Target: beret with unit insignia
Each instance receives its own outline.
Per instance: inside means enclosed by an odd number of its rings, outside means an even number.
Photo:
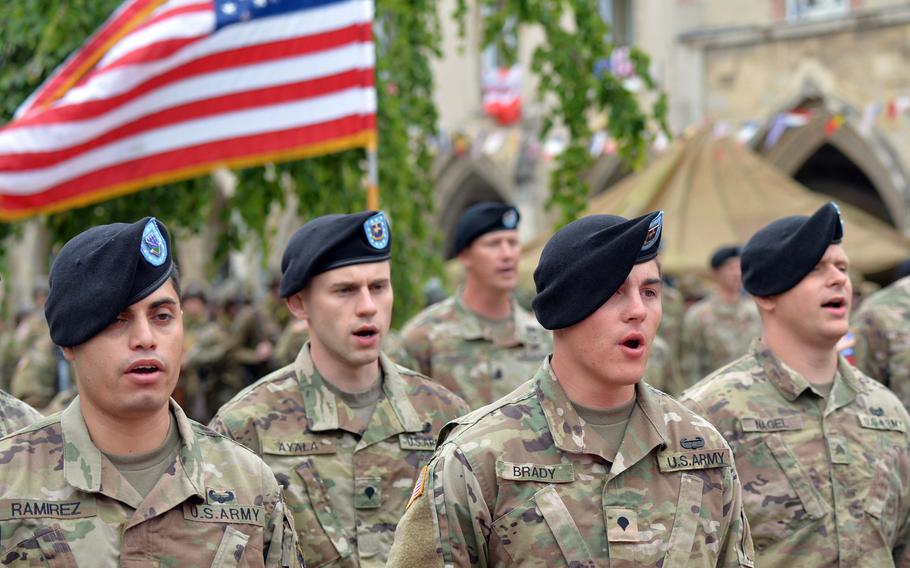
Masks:
[[[49,275],[49,292],[45,306],[45,314],[54,343],[63,347],[75,346],[89,340],[115,320],[120,312],[154,292],[176,271],[172,258],[170,237],[164,224],[151,216],[131,224],[117,223],[93,227],[74,237],[64,245],[54,262]]]
[[[366,211],[354,214],[336,214],[319,217],[306,223],[296,231],[289,241],[282,258],[282,274],[278,293],[283,298],[287,298],[304,289],[311,279],[321,273],[344,266],[385,261],[391,257],[391,233],[384,212]]]
[[[568,327],[585,319],[607,301],[625,281],[635,265],[654,259],[658,253],[662,232],[663,212],[653,212],[631,220],[611,215],[593,215],[573,221],[554,234],[544,247],[534,277],[537,293],[532,303],[536,317],[544,328],[552,330]]]
[[[751,295],[765,297],[786,292],[797,284],[817,265],[830,245],[840,243],[844,234],[843,224],[838,206],[832,201],[820,207],[812,216],[791,216],[776,220],[755,233],[743,248],[741,260],[743,286]]]
[[[721,267],[727,260],[740,257],[742,249],[740,246],[723,246],[715,250],[710,259],[710,267],[715,270]]]
[[[466,248],[472,244],[474,240],[487,233],[496,231],[516,229],[520,220],[520,214],[514,206],[506,204],[493,202],[483,202],[471,206],[461,215],[456,224],[455,237],[448,258],[453,258]]]

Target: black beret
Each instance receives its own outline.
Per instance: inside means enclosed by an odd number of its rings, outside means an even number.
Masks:
[[[475,240],[486,233],[503,230],[512,230],[516,229],[520,220],[520,214],[514,206],[502,203],[488,202],[483,202],[471,206],[461,215],[457,222],[453,244],[448,257],[453,258],[470,245]]]
[[[282,271],[279,294],[283,298],[288,298],[303,289],[314,276],[333,269],[351,265],[384,261],[389,259],[391,254],[391,233],[384,212],[366,211],[349,215],[338,214],[322,216],[308,222],[298,229],[291,238],[284,252],[281,265]]]
[[[115,320],[120,312],[154,292],[174,273],[169,234],[164,224],[154,218],[148,217],[131,224],[117,223],[93,227],[78,235],[66,243],[53,263],[49,277],[49,292],[45,306],[45,313],[52,339],[58,346],[69,347],[81,344],[92,338]]]
[[[635,265],[654,259],[658,252],[662,231],[663,212],[653,212],[631,220],[611,215],[594,215],[582,218],[570,223],[553,235],[542,251],[539,264],[534,273],[537,293],[532,303],[536,317],[543,327],[552,330],[568,327],[585,319],[606,302],[624,282]]]
[[[712,255],[710,261],[710,267],[715,270],[724,264],[728,260],[732,258],[736,258],[741,256],[741,246],[724,246],[717,249]]]
[[[795,286],[817,265],[830,245],[840,243],[844,233],[840,210],[833,201],[821,206],[812,216],[791,216],[776,220],[755,233],[743,248],[741,259],[743,287],[752,295],[766,297],[785,292]]]

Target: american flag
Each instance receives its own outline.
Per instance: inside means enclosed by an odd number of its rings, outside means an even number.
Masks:
[[[72,54],[18,110],[15,119],[0,130],[0,218],[6,220],[81,206],[148,187],[202,174],[218,166],[240,167],[317,155],[370,144],[375,140],[374,48],[372,38],[373,0],[127,0],[77,53]]]

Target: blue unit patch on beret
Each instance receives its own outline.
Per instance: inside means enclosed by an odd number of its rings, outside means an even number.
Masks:
[[[377,250],[381,250],[387,247],[389,243],[389,229],[383,212],[379,212],[368,219],[363,224],[369,244]]]
[[[642,253],[650,250],[660,239],[662,228],[663,211],[660,211],[651,222],[643,244],[641,248]]]
[[[517,212],[514,208],[508,210],[503,214],[502,219],[502,224],[505,228],[509,229],[513,229],[517,226],[518,222],[518,216]]]
[[[161,266],[167,261],[168,255],[167,244],[158,227],[155,218],[150,218],[144,228],[142,238],[140,245],[140,251],[145,260],[154,266]]]

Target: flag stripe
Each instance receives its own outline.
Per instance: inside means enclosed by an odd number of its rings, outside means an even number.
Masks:
[[[90,126],[83,123],[69,132],[52,130],[44,131],[31,130],[35,126],[59,123],[70,125],[75,121],[110,115],[127,103],[135,101],[139,104],[151,104],[150,109],[160,106],[151,101],[136,101],[141,95],[150,99],[160,96],[172,96],[177,101],[185,102],[190,99],[199,97],[199,84],[211,79],[211,85],[204,96],[242,89],[248,82],[234,83],[230,81],[243,81],[247,66],[261,68],[270,63],[275,63],[268,73],[247,73],[257,87],[263,76],[270,81],[282,81],[283,77],[272,74],[281,71],[294,73],[281,61],[289,61],[298,65],[311,65],[328,73],[336,72],[345,58],[355,55],[372,56],[372,44],[363,45],[351,42],[361,34],[371,32],[368,28],[358,26],[325,34],[319,38],[303,38],[241,49],[196,60],[166,74],[157,76],[133,90],[112,98],[62,106],[10,125],[0,135],[0,152],[11,151],[7,136],[19,130],[29,130],[29,136],[50,136],[59,139],[46,142],[63,146],[81,137],[78,130]],[[303,56],[321,51],[319,59],[314,58],[308,61],[303,58],[292,60],[291,56]],[[228,70],[228,75],[205,75]],[[339,55],[331,49],[345,46]],[[164,87],[170,87],[167,92],[155,92]],[[183,79],[196,83],[179,83]],[[308,71],[302,68],[298,73]],[[26,142],[20,139],[16,144]]]
[[[231,26],[202,41],[190,46],[170,60],[166,61],[135,65],[95,74],[87,84],[71,91],[61,102],[66,103],[114,96],[130,90],[150,76],[164,74],[194,59],[201,59],[221,53],[238,53],[243,48],[252,48],[264,44],[281,45],[281,41],[301,40],[308,37],[316,40],[333,32],[356,27],[360,29],[369,28],[371,15],[366,6],[360,6],[360,10],[343,10],[343,6],[322,7],[323,14],[293,14],[282,19],[281,25],[262,25],[265,20],[244,24],[244,30],[237,26]],[[350,4],[363,5],[363,2],[357,1]],[[364,39],[373,37],[369,34]]]
[[[372,89],[350,89],[322,97],[314,97],[292,102],[248,109],[201,118],[163,127],[132,137],[125,138],[46,168],[14,172],[0,171],[0,187],[4,193],[15,194],[43,191],[54,185],[98,168],[102,168],[117,162],[131,160],[172,150],[184,145],[196,145],[215,140],[248,135],[260,132],[280,129],[285,126],[303,126],[320,120],[341,118],[362,109],[369,112],[375,112],[375,100]]]
[[[52,189],[42,196],[30,195],[2,195],[2,205],[4,209],[34,209],[46,201],[68,200],[88,189],[99,188],[103,190],[114,188],[119,180],[126,178],[149,177],[168,172],[179,172],[197,163],[206,165],[202,171],[208,171],[212,166],[225,165],[245,166],[260,163],[265,159],[272,161],[322,153],[321,144],[329,144],[334,140],[343,140],[357,136],[357,142],[348,146],[340,143],[338,149],[366,145],[365,135],[371,135],[375,127],[375,116],[362,116],[349,116],[345,118],[318,124],[202,144],[113,165],[73,179]],[[192,176],[182,175],[155,177],[159,183]],[[297,143],[289,146],[290,141]]]
[[[114,21],[104,27],[99,34],[92,38],[87,49],[81,50],[73,60],[67,62],[64,72],[55,76],[56,80],[43,89],[43,96],[32,103],[32,107],[44,107],[57,99],[87,72],[108,49],[140,23],[145,16],[163,2],[163,0],[138,0],[116,17]]]
[[[116,128],[103,130],[103,134],[89,141],[57,151],[36,152],[28,154],[0,154],[0,170],[17,168],[21,170],[44,168],[113,142],[144,132],[196,118],[200,118],[234,110],[241,110],[269,104],[283,103],[305,97],[313,97],[360,86],[372,86],[373,74],[365,70],[350,70],[338,74],[311,80],[254,90],[245,90],[238,93],[215,97],[178,106],[172,106],[160,112],[147,115],[140,119]]]

